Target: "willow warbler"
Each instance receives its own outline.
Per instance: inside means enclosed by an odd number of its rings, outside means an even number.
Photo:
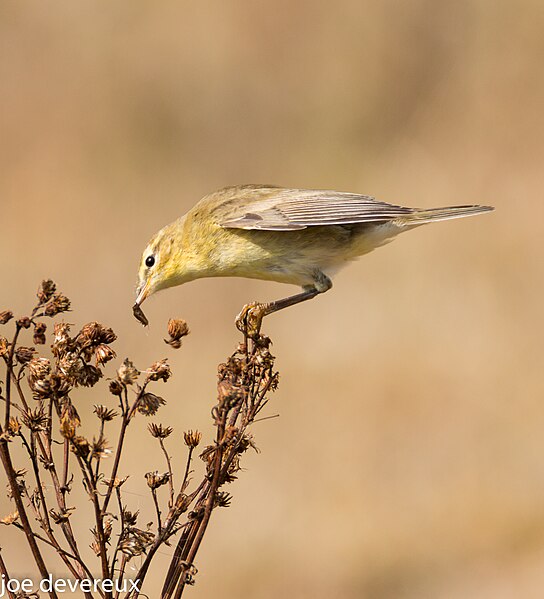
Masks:
[[[348,262],[390,241],[401,232],[432,222],[474,215],[490,211],[493,207],[473,205],[426,209],[408,208],[379,201],[369,196],[339,191],[290,189],[266,185],[245,185],[225,188],[204,197],[189,212],[154,235],[143,252],[139,270],[139,285],[133,314],[144,324],[149,324],[140,307],[144,300],[156,291],[206,277],[242,277],[268,280],[297,285],[304,289],[301,293],[269,303],[249,305],[239,319],[247,315],[247,310],[256,310],[258,320],[270,313],[312,298],[332,288],[331,277]]]

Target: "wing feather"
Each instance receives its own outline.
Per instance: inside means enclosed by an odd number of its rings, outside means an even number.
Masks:
[[[313,226],[354,224],[359,223],[383,222],[414,213],[413,209],[378,201],[369,196],[329,190],[308,190],[273,188],[268,188],[264,194],[261,188],[252,200],[252,189],[248,188],[241,199],[239,209],[232,211],[218,223],[223,227],[231,228],[271,230],[298,230]]]

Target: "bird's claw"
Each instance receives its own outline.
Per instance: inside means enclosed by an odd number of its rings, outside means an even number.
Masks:
[[[266,306],[255,302],[253,302],[244,306],[242,310],[236,318],[236,327],[245,335],[249,338],[255,339],[259,336],[263,319],[266,314]]]

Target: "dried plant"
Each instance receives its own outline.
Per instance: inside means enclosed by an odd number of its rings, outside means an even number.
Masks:
[[[157,385],[168,381],[172,373],[166,360],[159,360],[143,371],[126,358],[108,381],[104,376],[105,365],[117,357],[111,345],[117,338],[112,329],[93,321],[73,333],[71,325],[61,320],[48,327],[41,319],[54,317],[70,310],[70,302],[49,279],[39,286],[37,303],[30,315],[16,319],[11,311],[0,312],[0,322],[7,336],[0,335],[0,358],[5,366],[5,378],[0,381],[0,398],[5,409],[0,427],[0,456],[8,481],[8,493],[14,508],[0,523],[18,528],[25,536],[40,576],[46,580],[52,567],[44,560],[43,546],[52,547],[73,579],[80,582],[86,598],[100,597],[111,599],[138,597],[159,549],[179,537],[160,595],[163,599],[180,598],[186,586],[195,583],[195,559],[215,507],[229,507],[231,496],[223,487],[237,478],[242,454],[256,447],[249,430],[279,382],[268,338],[259,334],[245,339],[219,369],[218,400],[211,413],[217,434],[200,452],[204,472],[200,480],[193,476],[194,456],[203,439],[199,431],[187,430],[182,437],[188,455],[181,473],[175,471],[166,444],[173,442],[174,428],[153,422],[146,429],[156,441],[165,466],[142,474],[142,488],[147,487],[155,514],[155,522],[144,524],[127,502],[123,488],[128,477],[121,462],[129,428],[142,435],[146,427],[131,426],[135,419],[155,416],[166,401],[155,393]],[[84,428],[78,412],[78,387],[91,387],[106,384],[112,405],[95,404],[96,432],[92,437],[80,433]],[[185,321],[171,320],[168,325],[169,345],[177,349],[189,331]],[[76,536],[71,522],[80,515],[94,522],[87,536]],[[76,485],[82,485],[90,501],[78,502],[71,494]],[[46,346],[49,331],[52,353],[43,356],[34,346]],[[34,347],[19,343],[27,330],[32,334]],[[133,576],[127,577],[127,564],[139,557]],[[0,574],[9,579],[9,571],[0,553]],[[15,443],[23,449],[24,460],[13,458]],[[92,584],[98,580],[115,582],[110,586]],[[146,589],[146,596],[158,596],[158,590]],[[118,424],[117,442],[109,441]],[[58,597],[54,588],[48,591],[49,597]]]

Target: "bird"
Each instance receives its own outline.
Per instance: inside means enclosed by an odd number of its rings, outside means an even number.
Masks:
[[[492,206],[464,205],[435,208],[411,208],[380,201],[371,196],[341,191],[312,189],[293,189],[270,185],[252,184],[226,187],[205,196],[185,214],[156,233],[144,249],[139,266],[139,281],[133,313],[145,327],[149,322],[140,307],[146,298],[160,290],[207,277],[243,277],[297,285],[303,289],[300,293],[265,303],[254,302],[245,306],[236,320],[238,328],[245,331],[253,318],[253,332],[259,331],[263,317],[277,311],[311,299],[331,289],[333,276],[350,262],[393,240],[398,234],[429,223],[481,214],[493,210]]]

